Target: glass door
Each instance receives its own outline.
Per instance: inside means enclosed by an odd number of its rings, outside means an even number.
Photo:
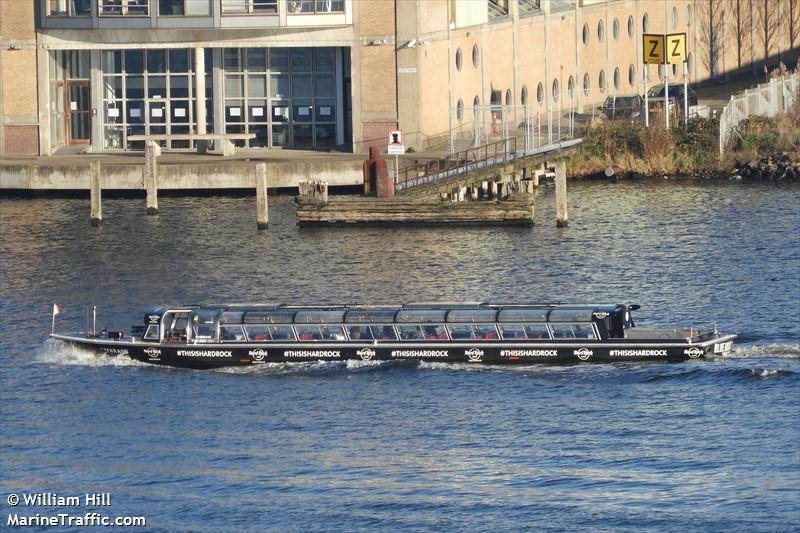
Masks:
[[[90,90],[88,81],[75,81],[71,80],[67,82],[65,109],[67,116],[67,140],[68,144],[89,144],[91,135],[91,111]]]

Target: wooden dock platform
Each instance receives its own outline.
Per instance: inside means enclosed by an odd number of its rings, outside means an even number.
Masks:
[[[495,186],[487,187],[488,194],[483,195],[477,190],[460,189],[446,195],[421,197],[398,196],[387,198],[380,198],[373,196],[327,196],[327,190],[320,190],[319,185],[312,185],[305,188],[297,198],[297,223],[302,226],[326,224],[393,223],[483,225],[532,225],[534,221],[535,205],[534,189],[531,184],[520,182],[499,187]]]

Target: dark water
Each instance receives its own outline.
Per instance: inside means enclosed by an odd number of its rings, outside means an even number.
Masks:
[[[577,184],[571,188],[569,229],[556,230],[551,194],[540,199],[535,228],[355,228],[295,229],[291,198],[272,198],[270,231],[256,232],[254,198],[160,198],[160,216],[145,217],[143,200],[106,199],[102,228],[88,226],[88,199],[0,199],[2,286],[0,292],[1,506],[4,526],[10,513],[54,515],[66,508],[9,507],[7,495],[51,491],[67,496],[110,491],[113,505],[103,508],[78,507],[70,513],[145,516],[152,531],[443,530],[554,530],[788,531],[800,528],[800,187],[696,182]],[[303,363],[213,372],[176,370],[93,356],[45,342],[54,301],[66,307],[57,329],[84,329],[85,304],[98,304],[98,326],[129,328],[151,304],[217,300],[374,303],[436,299],[462,301],[607,301],[640,303],[639,324],[712,325],[743,334],[733,357],[678,364],[633,364],[511,368],[404,364]]]

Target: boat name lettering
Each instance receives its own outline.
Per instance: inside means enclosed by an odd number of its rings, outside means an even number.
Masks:
[[[232,352],[228,350],[177,350],[177,356],[182,357],[232,357]]]
[[[341,358],[341,352],[337,350],[291,350],[284,352],[284,357],[289,358]]]
[[[514,350],[501,350],[500,355],[502,357],[557,357],[557,350],[554,349],[550,350],[534,350],[516,349]]]
[[[667,356],[669,352],[665,349],[641,349],[637,350],[631,349],[624,350],[610,350],[610,356],[630,357],[645,356]]]
[[[592,350],[590,350],[587,348],[581,348],[577,350],[574,350],[574,355],[575,355],[582,361],[587,361],[593,354]]]
[[[356,351],[356,355],[357,355],[363,360],[368,361],[372,359],[376,355],[375,351],[369,348],[363,348]]]
[[[477,348],[471,348],[473,349],[465,350],[465,354],[470,362],[481,362],[482,358],[484,355],[484,351]]]
[[[151,347],[144,350],[143,351],[148,357],[151,360],[157,360],[159,359],[161,354],[161,349]]]
[[[391,357],[396,358],[436,358],[438,357],[445,358],[449,356],[449,352],[446,350],[396,350],[391,352]]]

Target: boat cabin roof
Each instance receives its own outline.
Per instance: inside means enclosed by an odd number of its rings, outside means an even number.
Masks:
[[[482,303],[425,302],[400,305],[305,305],[273,304],[210,304],[179,306],[180,311],[208,316],[212,314],[219,317],[220,323],[237,324],[285,324],[298,323],[317,324],[350,323],[354,324],[383,323],[481,323],[502,322],[590,322],[598,314],[619,312],[637,307],[620,304],[504,304]],[[162,316],[172,308],[162,306],[151,309],[145,316],[145,323],[152,324],[156,316]]]

